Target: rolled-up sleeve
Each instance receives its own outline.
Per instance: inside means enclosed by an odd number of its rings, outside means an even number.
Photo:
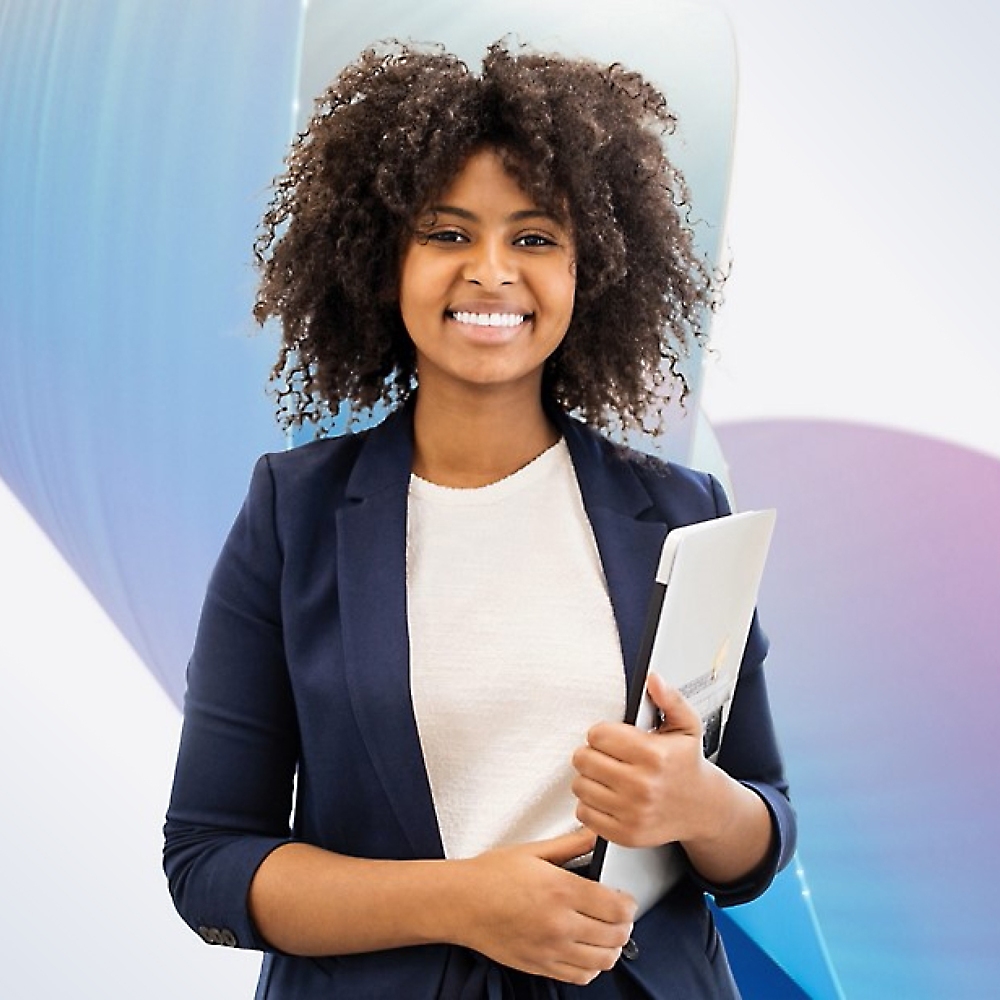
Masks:
[[[761,864],[740,881],[723,885],[709,883],[692,870],[692,878],[722,906],[730,906],[747,902],[761,895],[770,885],[778,871],[787,865],[794,853],[796,840],[796,818],[788,796],[788,786],[771,716],[763,666],[769,644],[754,616],[725,733],[717,760],[718,766],[758,794],[767,806],[771,818],[772,834],[771,849]]]
[[[247,901],[250,883],[261,862],[273,849],[287,841],[299,740],[293,699],[285,660],[281,618],[282,554],[276,530],[274,482],[266,456],[256,466],[246,500],[232,528],[210,580],[188,671],[183,727],[172,793],[164,830],[164,868],[175,905],[183,919],[208,942],[241,947],[266,948],[250,918]]]

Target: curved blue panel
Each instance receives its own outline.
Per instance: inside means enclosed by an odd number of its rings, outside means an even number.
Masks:
[[[0,7],[0,193],[0,350],[5,361],[0,403],[0,474],[41,524],[175,700],[183,692],[183,670],[207,572],[245,487],[253,457],[263,449],[281,447],[263,387],[274,346],[263,335],[252,341],[250,246],[270,178],[278,171],[288,137],[297,60],[298,12],[283,3],[166,4],[43,0]]]

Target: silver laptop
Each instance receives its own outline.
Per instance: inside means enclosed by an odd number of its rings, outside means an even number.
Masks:
[[[775,521],[774,509],[735,514],[674,529],[664,541],[637,664],[628,693],[625,721],[649,730],[659,727],[659,712],[645,692],[646,677],[652,670],[681,692],[702,717],[704,753],[708,759],[715,760],[723,737]],[[587,875],[632,894],[639,904],[639,916],[656,903],[684,873],[685,865],[681,850],[676,844],[646,849],[620,847],[599,837]]]

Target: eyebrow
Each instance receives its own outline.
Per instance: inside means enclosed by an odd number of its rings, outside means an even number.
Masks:
[[[475,213],[456,206],[442,205],[435,205],[428,208],[425,214],[431,215],[444,214],[454,215],[472,222],[480,221]],[[557,224],[561,225],[557,217],[551,213],[538,208],[533,208],[517,211],[508,216],[508,220],[513,222],[536,218],[547,219]]]

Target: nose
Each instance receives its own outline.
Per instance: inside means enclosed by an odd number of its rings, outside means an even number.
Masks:
[[[469,249],[469,253],[464,270],[464,278],[471,283],[487,289],[495,289],[513,284],[517,279],[516,263],[509,247],[503,239],[482,239],[472,244]]]

